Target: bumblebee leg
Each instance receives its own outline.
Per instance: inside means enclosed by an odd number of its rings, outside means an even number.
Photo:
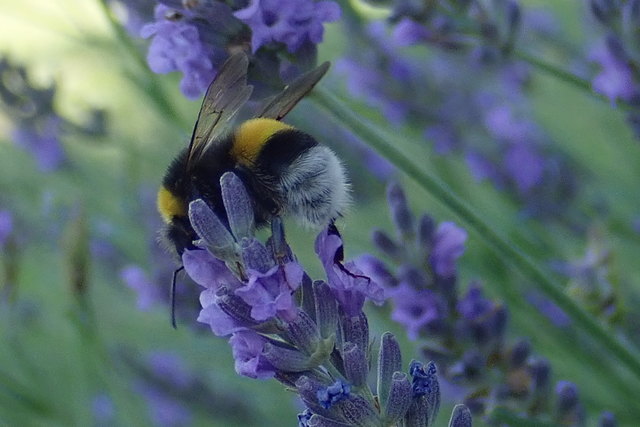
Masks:
[[[176,288],[177,276],[180,271],[184,270],[184,266],[181,266],[173,272],[171,287],[170,292],[171,317],[171,324],[174,329],[177,329],[175,312],[176,292]]]

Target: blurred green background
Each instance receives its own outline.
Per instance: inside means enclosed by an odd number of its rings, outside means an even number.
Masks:
[[[0,424],[9,425],[151,425],[145,385],[152,381],[142,362],[159,351],[180,357],[187,373],[209,387],[212,400],[181,402],[188,408],[192,425],[293,425],[300,408],[293,394],[274,381],[257,381],[235,375],[229,345],[202,328],[194,328],[185,313],[197,304],[197,286],[183,278],[179,286],[194,288],[182,297],[187,302],[177,330],[171,329],[167,304],[155,304],[149,311],[138,310],[135,291],[124,285],[120,270],[131,264],[142,268],[164,297],[170,284],[171,259],[157,248],[155,237],[160,221],[155,211],[155,191],[171,158],[185,145],[200,102],[186,100],[179,91],[177,74],[159,76],[147,71],[115,35],[98,2],[77,0],[3,2],[0,17],[0,55],[27,67],[30,81],[36,86],[56,84],[55,111],[73,123],[86,123],[93,108],[103,109],[107,113],[106,133],[96,137],[69,133],[63,141],[68,158],[63,168],[51,173],[40,173],[32,157],[11,141],[11,119],[0,114],[0,209],[13,213],[12,243],[0,254],[3,297],[0,309]],[[632,296],[640,290],[638,251],[640,238],[621,225],[640,213],[637,188],[640,171],[640,149],[619,110],[552,77],[535,73],[531,93],[536,117],[583,172],[586,199],[599,198],[611,208],[605,217],[591,212],[613,254],[613,270],[623,277],[619,299],[635,310]],[[535,351],[553,361],[554,377],[575,381],[591,414],[607,408],[620,416],[622,425],[634,425],[625,417],[631,397],[623,391],[637,389],[634,379],[618,372],[613,390],[602,381],[618,369],[609,358],[572,329],[558,329],[522,298],[528,282],[494,254],[479,235],[471,234],[465,255],[460,259],[461,287],[477,277],[490,294],[508,302],[512,320],[510,337],[529,336]],[[435,156],[427,145],[413,142],[421,138],[416,129],[403,127],[394,143],[445,181],[487,221],[544,265],[552,259],[576,259],[583,255],[588,236],[519,216],[519,207],[487,183],[475,183],[459,158]],[[362,165],[351,166],[345,161],[354,181],[355,205],[342,224],[348,258],[371,250],[370,234],[373,227],[390,229],[383,182],[360,176]],[[570,1],[546,2],[529,0],[527,5],[543,5],[553,11],[576,44],[584,38],[580,7]],[[313,253],[314,233],[290,224],[287,228],[292,246],[311,275],[319,278],[321,268]],[[399,174],[415,212],[429,212],[440,221],[458,219],[420,188]],[[406,359],[418,357],[416,344],[407,340],[402,328],[389,321],[389,308],[371,310],[373,337],[389,329],[402,340]],[[336,60],[344,45],[339,23],[328,25],[320,53],[322,59]],[[301,128],[325,113],[304,100],[289,120]],[[170,120],[147,94],[150,85],[156,85],[167,96],[174,119]],[[377,114],[353,99],[349,105],[368,118],[378,121]],[[329,80],[339,86],[339,77],[330,71]],[[562,62],[551,51],[547,60]]]

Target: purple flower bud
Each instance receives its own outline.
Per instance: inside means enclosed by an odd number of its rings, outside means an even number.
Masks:
[[[534,291],[531,291],[526,293],[525,297],[527,301],[552,322],[557,328],[566,328],[571,324],[571,320],[563,310],[552,301],[540,294]]]
[[[309,356],[293,348],[285,347],[274,342],[266,342],[264,345],[262,355],[275,370],[289,372],[304,372],[316,367],[318,365],[312,361]]]
[[[235,239],[224,224],[202,199],[193,200],[189,205],[189,218],[192,226],[198,235],[202,238],[204,245],[210,253],[221,260],[230,261],[235,261],[238,257]]]
[[[412,340],[417,339],[422,331],[432,328],[436,328],[441,320],[444,319],[444,310],[436,294],[432,291],[428,289],[422,289],[418,290],[405,283],[401,283],[400,285],[390,291],[390,298],[392,299],[394,308],[390,318],[395,321],[405,326],[407,330],[408,337]]]
[[[319,350],[320,338],[320,334],[316,324],[304,311],[298,311],[297,317],[288,323],[286,331],[286,337],[293,345],[307,355],[314,355]]]
[[[375,409],[371,407],[368,401],[356,394],[351,394],[351,387],[340,380],[331,385],[319,388],[316,393],[316,397],[322,408],[331,410],[332,416],[327,418],[343,423],[345,425],[356,425],[360,426],[379,425],[380,420]]]
[[[392,425],[396,423],[405,416],[412,402],[413,393],[412,392],[412,386],[406,373],[400,372],[394,372],[391,379],[388,396],[383,407],[382,401],[380,404],[383,409],[384,420],[387,425]]]
[[[424,271],[410,264],[403,264],[398,267],[397,274],[398,279],[400,282],[405,283],[414,289],[418,290],[425,289],[429,287],[429,279]]]
[[[365,352],[356,345],[350,342],[346,342],[343,348],[342,355],[344,363],[344,368],[347,380],[354,386],[359,387],[366,385],[368,375],[369,365]]]
[[[430,257],[430,262],[434,269],[435,273],[441,276],[448,277],[455,275],[455,262],[464,252],[464,244],[467,238],[467,234],[465,230],[457,226],[452,222],[443,222],[437,227],[434,238],[433,250]]]
[[[418,233],[417,235],[419,246],[425,253],[429,253],[432,250],[435,229],[435,225],[433,220],[430,216],[425,214],[420,219],[418,225]]]
[[[369,331],[368,320],[365,314],[361,312],[358,316],[351,316],[344,314],[341,316],[340,323],[342,335],[342,342],[345,343],[350,342],[363,349],[369,349]]]
[[[321,337],[325,339],[335,335],[339,319],[337,302],[328,285],[322,281],[317,281],[313,283],[313,292],[315,303],[315,317]]]
[[[512,144],[507,150],[504,155],[504,161],[507,172],[516,185],[519,193],[527,193],[542,182],[544,173],[545,161],[529,144],[521,143],[516,144]]]
[[[618,12],[618,8],[616,3],[609,0],[590,0],[590,7],[593,14],[602,24],[608,25],[610,21]]]
[[[325,409],[329,409],[333,405],[342,400],[349,397],[351,388],[349,384],[344,384],[341,380],[337,380],[333,385],[322,388],[317,391],[317,398],[319,402]]]
[[[325,408],[324,403],[328,403],[323,400],[322,404],[319,399],[319,394],[325,397],[329,398],[328,393],[326,390],[327,386],[316,379],[306,375],[299,378],[295,381],[295,386],[301,398],[306,406],[314,413],[329,419],[344,422],[344,420],[340,413],[333,407]]]
[[[393,42],[399,46],[409,46],[418,44],[431,38],[430,32],[426,27],[410,18],[404,18],[399,22],[398,22],[393,31],[392,38]]]
[[[385,233],[379,230],[374,230],[372,234],[372,239],[375,246],[381,251],[393,259],[398,261],[402,260],[405,254],[404,248],[401,247],[392,239]]]
[[[427,365],[426,370],[423,363],[412,359],[409,369],[409,372],[412,377],[413,391],[414,395],[417,396],[438,392],[439,388],[436,375],[437,370],[435,365],[432,361]]]
[[[555,393],[556,395],[556,419],[560,424],[567,425],[583,425],[585,416],[584,409],[580,402],[576,385],[567,381],[559,381],[556,385]]]
[[[437,154],[444,155],[449,154],[460,145],[459,137],[453,127],[450,125],[439,123],[427,127],[424,131],[424,138],[433,144],[434,149]]]
[[[404,192],[400,186],[396,183],[389,185],[387,192],[387,197],[393,221],[401,237],[405,239],[411,238],[415,233],[415,227],[413,217],[408,205]]]
[[[277,216],[271,219],[271,230],[272,234],[267,243],[267,245],[273,253],[273,258],[279,263],[283,264],[294,260],[290,247],[286,242],[284,229],[282,221],[280,217]]]
[[[371,406],[370,401],[358,395],[352,394],[348,398],[340,400],[335,405],[340,412],[344,420],[346,425],[352,425],[367,426],[380,425],[380,421],[377,410]]]
[[[601,414],[599,418],[598,425],[600,427],[617,427],[618,423],[614,414],[610,412],[606,411]]]
[[[232,233],[238,241],[244,237],[249,237],[253,236],[254,228],[254,214],[252,202],[242,182],[238,176],[231,172],[225,172],[220,179],[220,183],[222,198],[229,224]]]
[[[264,245],[255,238],[243,238],[240,243],[241,251],[241,255],[243,266],[248,270],[252,270],[264,273],[274,267],[274,263],[272,255]]]
[[[4,246],[9,236],[13,230],[13,216],[9,211],[3,210],[0,213],[0,248]]]
[[[638,84],[634,81],[633,72],[628,62],[627,56],[621,43],[615,36],[609,36],[604,43],[597,46],[591,53],[591,60],[599,64],[602,72],[593,78],[592,85],[594,90],[610,99],[613,104],[619,98],[627,101],[632,99],[638,94]]]
[[[509,355],[509,363],[511,368],[518,368],[524,365],[528,358],[531,353],[531,347],[530,343],[526,340],[519,340],[511,349]]]
[[[382,336],[381,341],[378,362],[377,391],[378,399],[382,408],[387,407],[387,403],[392,385],[394,374],[401,370],[402,362],[401,350],[395,336],[389,332],[385,332]]]
[[[536,358],[529,363],[529,370],[532,380],[532,391],[534,395],[545,395],[547,392],[550,385],[551,368],[547,360],[543,358]]]
[[[478,283],[472,283],[463,298],[459,302],[456,309],[465,320],[472,321],[483,317],[494,308],[494,303],[490,300],[484,297],[482,289]]]
[[[449,423],[449,427],[472,427],[472,417],[471,412],[467,406],[461,404],[457,404],[453,409]]]
[[[519,4],[514,0],[509,0],[506,6],[507,8],[507,19],[509,31],[508,32],[508,42],[513,44],[513,39],[521,23],[522,19],[522,13]]]
[[[232,352],[235,362],[235,369],[238,374],[252,378],[257,378],[261,379],[274,377],[275,371],[273,367],[263,355],[264,347],[268,340],[255,332],[247,330],[243,331],[235,332],[230,339],[229,342],[232,347]]]
[[[339,6],[334,1],[322,1],[316,2],[309,0],[289,0],[285,3],[275,0],[252,0],[246,8],[237,11],[233,14],[252,29],[252,49],[255,53],[262,46],[272,42],[280,42],[285,44],[290,52],[295,52],[302,47],[306,41],[316,44],[322,41],[323,33],[323,23],[337,21],[341,13]]]
[[[412,377],[412,385],[414,398],[412,403],[409,408],[405,417],[405,422],[409,425],[423,425],[430,426],[435,419],[439,410],[440,402],[440,394],[435,365],[431,361],[427,366],[426,371],[423,363],[413,360],[410,365],[409,372]]]
[[[298,417],[298,427],[310,427],[310,423],[311,419],[314,415],[307,407],[303,412],[298,414],[297,419]]]

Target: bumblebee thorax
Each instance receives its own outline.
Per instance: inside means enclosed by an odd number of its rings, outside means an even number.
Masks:
[[[283,130],[293,129],[293,127],[280,121],[267,118],[256,118],[247,121],[240,125],[234,133],[234,139],[230,154],[238,163],[244,166],[252,166],[266,142],[276,133]]]

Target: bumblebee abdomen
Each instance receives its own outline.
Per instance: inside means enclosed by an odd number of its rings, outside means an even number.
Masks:
[[[263,183],[273,191],[278,202],[281,213],[293,216],[305,226],[323,226],[342,214],[350,203],[349,188],[344,168],[337,157],[328,147],[320,145],[312,136],[304,132],[292,128],[278,131],[266,141],[255,162],[255,172]]]
[[[344,168],[334,152],[325,146],[317,145],[304,152],[285,170],[281,174],[280,179],[285,195],[286,213],[295,217],[303,226],[324,226],[344,213],[350,202],[349,186]]]

